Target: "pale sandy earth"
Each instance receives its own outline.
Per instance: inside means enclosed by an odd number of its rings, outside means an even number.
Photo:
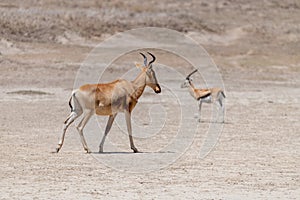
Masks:
[[[80,1],[76,2],[33,1],[0,1],[0,108],[1,112],[0,141],[0,199],[208,199],[299,199],[300,193],[300,42],[300,5],[298,1],[210,1],[185,1],[181,3],[174,1],[151,1],[141,4],[137,1],[113,1],[100,3]],[[55,149],[65,119],[70,111],[67,103],[73,87],[80,64],[85,60],[95,45],[116,32],[144,26],[168,27],[182,32],[204,46],[215,62],[223,79],[226,95],[226,121],[216,147],[203,159],[199,159],[199,152],[211,126],[211,106],[204,105],[201,123],[197,123],[197,105],[185,90],[179,88],[181,76],[170,76],[170,72],[187,73],[192,67],[172,54],[157,50],[151,50],[158,58],[155,70],[164,90],[162,94],[156,95],[148,88],[133,114],[135,143],[143,153],[133,154],[130,150],[122,114],[117,120],[119,126],[114,125],[104,148],[105,154],[97,154],[98,146],[106,121],[104,117],[92,118],[85,133],[93,154],[84,153],[74,124],[68,130],[65,143],[60,153],[52,153]],[[138,73],[132,62],[142,60],[136,51],[116,61],[105,74],[105,81],[113,80],[130,70],[129,77]],[[184,150],[162,149],[171,142],[187,145]],[[167,165],[161,166],[168,156],[183,154]],[[177,130],[186,126],[184,138],[177,137]],[[198,75],[195,79],[197,85],[205,85]],[[184,112],[184,124],[180,124],[181,108]],[[181,104],[174,98],[175,94],[180,96]],[[95,127],[96,118],[100,124],[100,128]],[[168,66],[171,70],[166,70],[161,66]]]

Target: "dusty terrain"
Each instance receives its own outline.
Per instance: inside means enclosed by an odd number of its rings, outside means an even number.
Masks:
[[[300,195],[300,57],[300,1],[247,1],[171,1],[81,1],[40,1],[36,0],[20,1],[2,0],[0,4],[0,93],[1,127],[0,132],[1,150],[0,165],[0,199],[209,199],[298,199]],[[64,146],[59,154],[53,153],[60,135],[63,122],[70,111],[67,103],[75,82],[77,70],[95,46],[106,38],[118,32],[147,26],[164,27],[179,31],[194,39],[206,49],[216,64],[222,77],[227,97],[226,102],[226,123],[215,147],[205,159],[199,159],[199,150],[211,125],[210,120],[210,106],[205,106],[202,121],[199,125],[195,117],[197,105],[188,95],[186,91],[179,88],[179,79],[169,75],[165,70],[157,69],[157,76],[167,92],[167,85],[183,96],[187,95],[182,103],[182,108],[190,109],[186,133],[196,132],[188,146],[179,158],[163,168],[147,172],[141,171],[134,173],[135,167],[122,169],[122,162],[144,160],[146,164],[149,158],[162,158],[175,152],[171,151],[160,151],[174,136],[178,127],[178,111],[174,99],[165,100],[164,94],[157,96],[148,88],[133,114],[133,120],[137,122],[133,129],[136,146],[145,153],[135,154],[130,153],[128,138],[122,131],[122,116],[117,120],[121,127],[114,125],[108,139],[117,149],[111,148],[108,143],[105,147],[106,154],[97,154],[97,146],[104,129],[106,118],[98,118],[102,130],[94,129],[91,122],[86,132],[93,154],[84,153],[79,137],[74,125],[69,128]],[[105,80],[113,80],[131,69],[133,62],[141,59],[137,52],[132,52],[129,56],[117,61],[105,75]],[[166,65],[183,74],[192,69],[170,54],[153,49],[158,58],[157,64]],[[155,130],[160,124],[161,117],[166,119],[166,127],[153,136],[139,135],[140,131]],[[166,108],[167,118],[160,112],[161,108]],[[99,159],[113,161],[109,164],[100,162]],[[161,107],[151,106],[160,103]]]

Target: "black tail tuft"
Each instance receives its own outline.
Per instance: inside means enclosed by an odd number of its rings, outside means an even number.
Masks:
[[[71,103],[72,99],[72,96],[71,96],[69,101],[69,105],[71,109],[71,113],[73,111],[73,107]]]

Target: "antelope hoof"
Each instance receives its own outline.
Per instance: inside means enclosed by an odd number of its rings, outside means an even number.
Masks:
[[[135,147],[131,147],[131,149],[132,149],[134,153],[138,153],[139,152],[137,148]]]
[[[61,145],[57,145],[59,146],[56,148],[56,153],[58,153],[60,151],[61,147]]]
[[[87,148],[85,148],[86,153],[88,153],[88,154],[92,152]]]

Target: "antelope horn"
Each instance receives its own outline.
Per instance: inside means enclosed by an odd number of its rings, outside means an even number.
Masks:
[[[141,56],[142,55],[144,59],[144,66],[147,66],[147,58],[144,54],[140,52]]]
[[[152,62],[151,60],[148,65],[150,66],[156,59],[156,57],[152,54],[150,52],[146,52],[153,58]]]
[[[192,75],[198,71],[198,69],[196,69],[190,73],[186,78],[187,79],[189,79],[191,75]]]

